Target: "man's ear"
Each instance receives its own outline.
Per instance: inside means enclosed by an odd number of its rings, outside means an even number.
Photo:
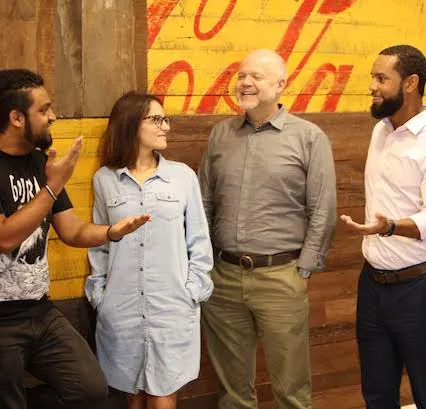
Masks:
[[[416,91],[418,89],[419,77],[417,74],[413,74],[404,79],[405,85],[405,89],[407,93],[412,93]]]
[[[19,128],[23,128],[25,125],[25,117],[23,113],[21,111],[17,110],[11,110],[9,114],[9,121],[12,126]]]
[[[286,85],[286,79],[282,78],[278,80],[279,90],[281,94],[284,90]]]

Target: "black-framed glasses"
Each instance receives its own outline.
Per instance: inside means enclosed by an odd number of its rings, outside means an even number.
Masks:
[[[150,115],[143,118],[144,119],[150,119],[157,127],[161,129],[163,125],[164,124],[166,124],[168,126],[170,126],[171,121],[170,117],[166,116],[156,115]]]

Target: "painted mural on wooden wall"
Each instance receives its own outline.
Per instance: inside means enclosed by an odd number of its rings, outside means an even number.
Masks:
[[[377,34],[382,34],[385,26],[400,24],[405,20],[391,18],[401,10],[397,2],[386,2],[387,11],[383,13],[379,3],[365,0],[150,0],[148,4],[148,81],[151,92],[164,96],[166,107],[170,113],[205,114],[239,112],[233,94],[235,75],[241,58],[252,48],[273,48],[286,60],[289,70],[287,89],[283,101],[291,112],[322,112],[365,111],[368,107],[368,75],[371,58],[391,40],[393,34],[377,38]],[[407,0],[413,7],[405,5],[404,9],[416,19],[425,16],[423,9],[418,12],[422,2]],[[407,41],[408,28],[402,36],[399,32],[399,41]],[[387,23],[384,14],[391,17]]]

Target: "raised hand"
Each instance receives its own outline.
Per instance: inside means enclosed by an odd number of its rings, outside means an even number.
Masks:
[[[56,149],[52,148],[49,152],[45,168],[46,176],[46,182],[57,196],[71,176],[74,170],[79,157],[82,144],[83,137],[81,136],[76,138],[72,146],[65,156],[58,160],[56,160]]]
[[[376,220],[370,223],[366,224],[361,224],[353,221],[351,217],[347,215],[341,215],[339,218],[356,231],[364,235],[375,234],[380,233],[384,233],[388,231],[390,227],[390,221],[384,216],[380,213],[375,213]]]
[[[108,238],[114,240],[120,240],[124,236],[134,231],[147,222],[151,220],[151,215],[141,215],[133,217],[128,217],[121,220],[115,224],[111,227],[108,234]]]

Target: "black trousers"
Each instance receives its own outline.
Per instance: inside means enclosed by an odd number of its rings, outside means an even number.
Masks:
[[[12,319],[0,318],[0,409],[87,409],[104,408],[107,391],[106,381],[94,355],[86,342],[62,314],[50,302],[31,317]],[[24,369],[46,383],[30,390],[27,398],[23,382]]]
[[[361,369],[362,390],[367,409],[400,409],[400,386],[403,368],[406,367],[417,409],[426,409],[426,277],[422,276],[409,281],[392,284],[380,284],[374,281],[371,275],[371,267],[366,263],[361,273],[358,290],[357,317],[357,336]]]

